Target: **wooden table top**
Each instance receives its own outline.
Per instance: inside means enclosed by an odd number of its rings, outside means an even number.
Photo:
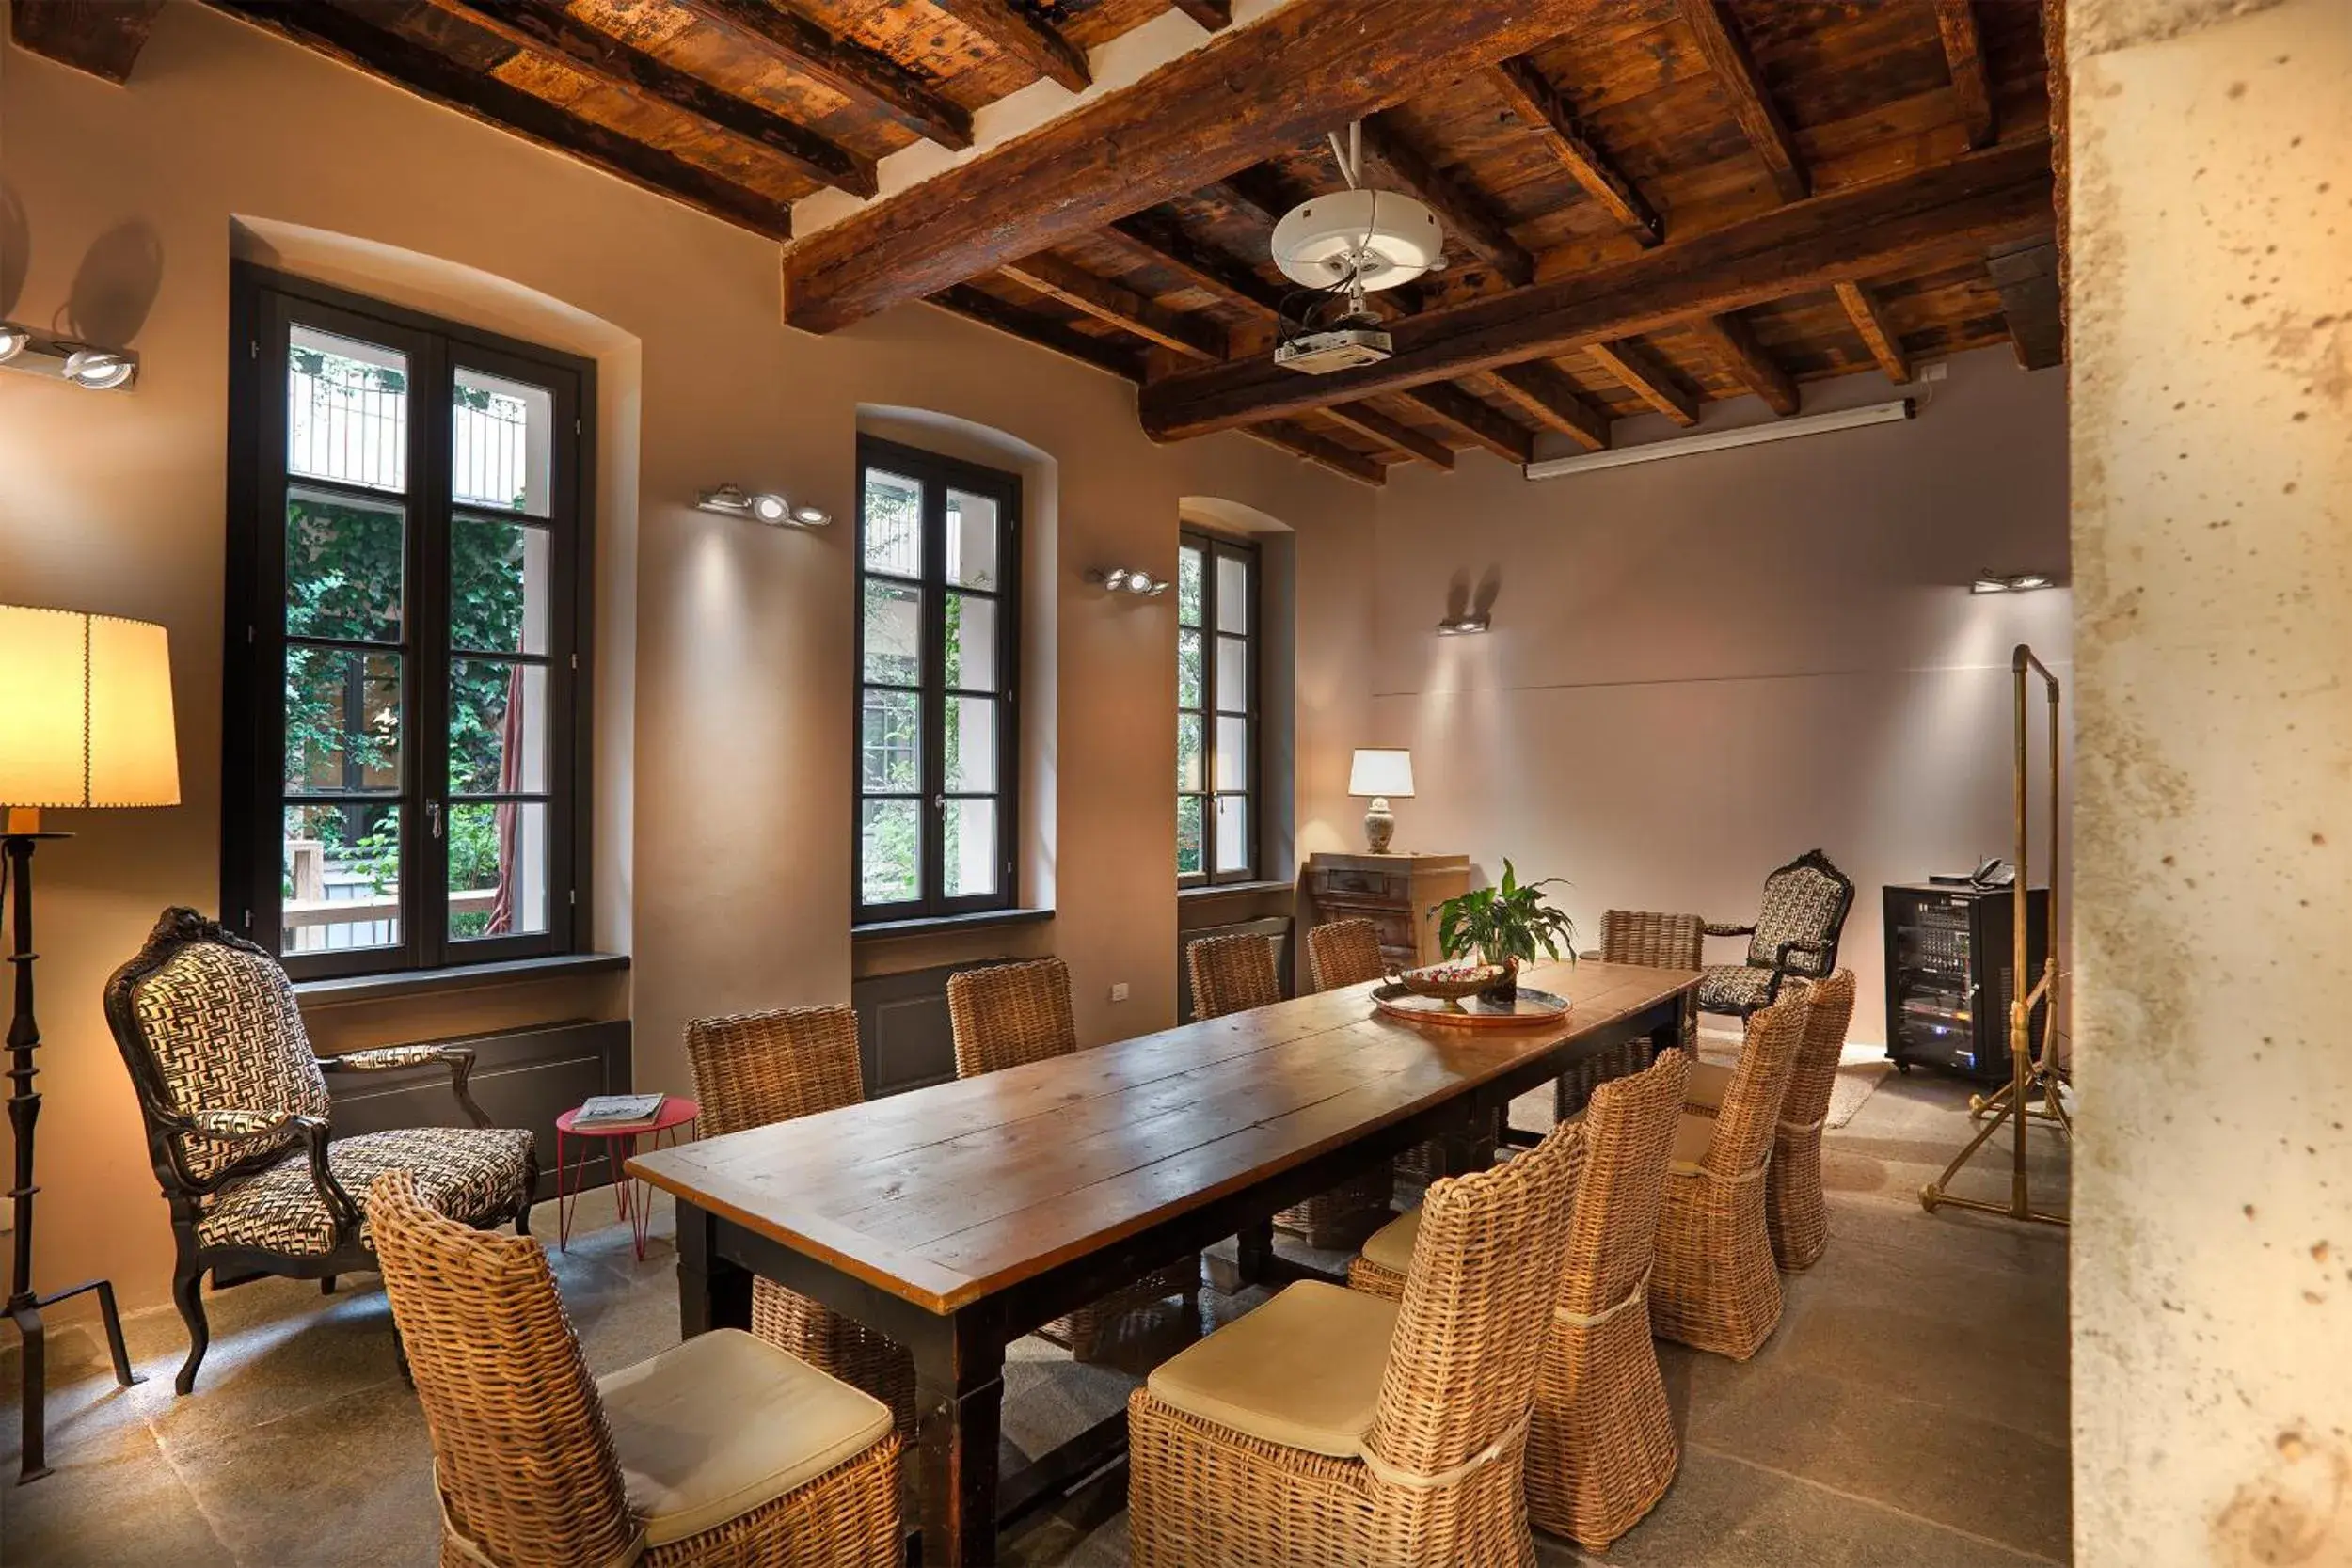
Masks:
[[[1112,1243],[1158,1221],[1279,1172],[1373,1130],[1475,1087],[1536,1055],[1605,1028],[1696,985],[1697,972],[1588,962],[1525,969],[1524,983],[1571,996],[1567,1017],[1523,1028],[1467,1030],[1404,1022],[1376,1012],[1363,984],[1097,1047],[1062,1057],[637,1156],[628,1170],[683,1199],[934,1312],[948,1312],[1071,1258]]]

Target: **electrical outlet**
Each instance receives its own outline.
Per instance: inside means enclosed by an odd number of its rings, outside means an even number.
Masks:
[[[1109,987],[1109,1001],[1114,1004],[1126,1002],[1129,998],[1130,989],[1127,982],[1118,982]]]

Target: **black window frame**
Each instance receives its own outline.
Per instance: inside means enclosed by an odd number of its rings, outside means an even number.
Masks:
[[[1199,548],[1203,563],[1200,625],[1196,628],[1184,625],[1180,600],[1177,631],[1180,666],[1184,632],[1198,629],[1202,639],[1200,705],[1196,708],[1184,705],[1180,678],[1177,695],[1178,725],[1187,714],[1202,720],[1201,790],[1176,790],[1179,815],[1187,796],[1201,800],[1201,871],[1177,873],[1179,890],[1255,881],[1263,860],[1263,825],[1262,814],[1263,556],[1255,543],[1185,525],[1179,530],[1179,577],[1183,548]],[[1216,653],[1219,636],[1236,636],[1244,643],[1246,667],[1244,709],[1246,760],[1244,787],[1236,791],[1217,788],[1216,721],[1220,714]],[[1247,863],[1242,868],[1220,870],[1216,865],[1216,801],[1223,796],[1239,796],[1245,801]],[[1244,630],[1236,635],[1221,630],[1216,562],[1227,556],[1244,562],[1248,571]]]
[[[850,915],[853,927],[1014,909],[1018,906],[1018,847],[1020,843],[1020,712],[1022,481],[1017,474],[863,434],[857,441],[857,515],[852,542],[854,636],[850,843]],[[882,904],[865,902],[865,807],[868,799],[916,799],[922,830],[917,898]],[[924,597],[918,679],[913,686],[866,679],[865,601],[868,580],[919,583]],[[920,694],[920,787],[911,794],[865,787],[865,698],[869,689],[914,690]],[[867,571],[866,539],[867,475],[877,469],[919,483],[923,490],[922,562],[918,579]],[[941,825],[949,800],[986,798],[997,803],[999,865],[996,888],[988,894],[946,895]],[[997,698],[997,788],[989,792],[946,790],[946,702],[957,694]],[[977,590],[946,582],[946,493],[950,490],[989,498],[999,507],[998,587]],[[998,602],[995,688],[947,689],[945,668],[946,605],[948,593],[992,595]]]
[[[221,876],[223,922],[276,954],[295,981],[467,967],[583,951],[588,932],[591,822],[596,367],[592,361],[243,261],[232,263]],[[404,733],[401,737],[399,941],[384,946],[287,954],[281,948],[285,775],[287,365],[291,333],[299,325],[406,354],[408,413],[405,488],[397,498],[405,516],[402,641]],[[448,408],[460,368],[546,388],[551,395],[548,517],[460,505],[452,495],[452,422],[430,412]],[[453,805],[543,802],[548,810],[548,928],[543,932],[462,939],[450,935],[447,821]],[[453,792],[448,768],[450,670],[470,653],[547,669],[548,742],[545,790]],[[549,543],[548,642],[545,654],[451,648],[450,562],[456,523],[466,516],[547,528]],[[340,486],[304,475],[291,483],[333,494]],[[343,485],[355,499],[383,503],[390,494]]]

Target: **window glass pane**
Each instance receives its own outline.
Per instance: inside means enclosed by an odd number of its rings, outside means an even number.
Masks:
[[[864,691],[861,743],[861,788],[870,792],[913,794],[921,788],[921,699],[918,693],[869,689]]]
[[[550,745],[548,667],[485,659],[456,659],[450,666],[449,787],[453,795],[547,791]]]
[[[959,696],[946,699],[945,714],[946,729],[943,738],[946,789],[952,793],[987,793],[997,789],[998,702],[992,698]]]
[[[1202,860],[1202,824],[1203,798],[1197,795],[1180,796],[1177,805],[1177,866],[1180,876],[1200,874],[1205,869]]]
[[[999,590],[999,506],[994,499],[951,489],[946,493],[946,580],[950,584],[992,591]]]
[[[1220,717],[1216,720],[1215,769],[1216,789],[1220,791],[1241,791],[1248,788],[1248,720],[1237,717]]]
[[[946,596],[944,650],[946,684],[952,689],[995,691],[998,688],[998,602],[993,599],[951,593]]]
[[[921,803],[913,800],[871,800],[861,802],[861,901],[867,905],[911,902],[920,897]]]
[[[284,812],[280,953],[285,955],[389,946],[402,941],[399,914],[400,819],[397,802],[289,806]]]
[[[1202,624],[1203,609],[1203,552],[1196,546],[1184,545],[1180,547],[1178,577],[1178,602],[1180,625],[1196,626]]]
[[[544,517],[549,515],[550,453],[553,396],[549,390],[460,366],[453,375],[451,468],[453,499],[462,504],[491,507]]]
[[[1248,642],[1243,638],[1221,636],[1217,639],[1216,662],[1216,699],[1219,711],[1227,713],[1245,713],[1248,706]]]
[[[943,846],[944,895],[951,898],[994,893],[998,888],[997,802],[993,799],[949,800],[943,820]]]
[[[919,482],[876,469],[866,471],[863,504],[863,563],[866,570],[913,578],[921,576],[922,493]]]
[[[864,582],[864,679],[874,683],[916,685],[920,678],[922,590],[912,585],[868,579]]]
[[[1204,751],[1203,718],[1195,714],[1180,714],[1178,718],[1177,788],[1181,791],[1199,791],[1204,788]]]
[[[1203,703],[1203,669],[1202,632],[1180,628],[1178,646],[1178,703],[1180,707],[1199,708]]]
[[[454,518],[451,537],[451,647],[484,652],[548,654],[551,602],[551,537],[549,530],[494,520]]]
[[[540,801],[455,804],[448,812],[449,898],[449,937],[462,939],[543,933],[549,928],[549,808]]]
[[[1217,627],[1221,632],[1240,634],[1249,630],[1248,607],[1249,565],[1244,558],[1219,553],[1216,562]]]
[[[389,652],[369,652],[293,644],[286,649],[285,725],[285,786],[288,794],[398,789],[403,724],[400,655]]]
[[[1250,864],[1247,832],[1248,800],[1239,796],[1221,796],[1216,800],[1216,869],[1220,872],[1248,870]]]
[[[359,486],[394,491],[405,488],[407,364],[405,354],[295,325],[291,330],[288,372],[288,471]]]
[[[373,503],[346,500],[296,486],[288,492],[286,530],[286,630],[289,635],[398,642],[402,635],[405,543],[405,512],[396,503]]]

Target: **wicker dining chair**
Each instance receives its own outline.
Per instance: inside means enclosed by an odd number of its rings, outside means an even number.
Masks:
[[[1057,958],[969,969],[948,976],[947,997],[958,1077],[967,1078],[1075,1053],[1077,1048],[1067,966]],[[1197,1331],[1201,1272],[1200,1254],[1194,1253],[1153,1270],[1135,1282],[1044,1325],[1039,1333],[1068,1347],[1077,1361],[1091,1361],[1104,1352],[1110,1333],[1127,1314],[1181,1295],[1184,1321]]]
[[[1196,1016],[1206,1020],[1271,1005],[1281,1000],[1272,944],[1263,936],[1245,934],[1201,938],[1187,944],[1185,951]],[[1313,1247],[1339,1250],[1353,1248],[1391,1216],[1394,1179],[1386,1164],[1349,1178],[1338,1186],[1280,1210],[1274,1215],[1275,1226],[1300,1237]],[[1310,932],[1311,965],[1320,982],[1319,952]]]
[[[1666,1185],[1649,1296],[1651,1325],[1657,1336],[1739,1360],[1749,1359],[1769,1337],[1779,1319],[1783,1299],[1767,1227],[1765,1177],[1783,1101],[1804,1032],[1807,1000],[1793,987],[1777,1003],[1750,1016],[1740,1054],[1714,1117],[1685,1109],[1680,1117]]]
[[[1827,1243],[1828,1219],[1821,1180],[1820,1158],[1823,1132],[1855,1000],[1856,983],[1851,970],[1843,968],[1827,979],[1806,983],[1807,1016],[1804,1033],[1775,1129],[1773,1149],[1766,1179],[1768,1228],[1776,1263],[1783,1272],[1802,1272],[1819,1259]],[[1693,1071],[1688,1096],[1691,1108],[1716,1115],[1733,1076],[1729,1068],[1704,1063]]]
[[[691,1020],[684,1032],[705,1136],[718,1136],[859,1103],[864,1100],[857,1016],[847,1004]],[[899,1436],[911,1440],[914,1431],[914,1375],[911,1355],[901,1345],[848,1317],[765,1277],[754,1278],[752,1299],[753,1333],[890,1405]]]
[[[1703,967],[1705,933],[1703,919],[1699,915],[1610,910],[1602,915],[1600,958],[1609,963],[1696,970]],[[1682,1037],[1684,1050],[1696,1054],[1697,1009],[1694,996],[1685,998]]]
[[[1569,1217],[1568,1244],[1537,1378],[1526,1464],[1527,1506],[1535,1527],[1597,1552],[1641,1520],[1665,1493],[1678,1467],[1679,1448],[1645,1306],[1666,1175],[1683,1102],[1690,1058],[1669,1049],[1644,1071],[1599,1085],[1582,1116],[1583,1167]],[[1351,1289],[1401,1300],[1419,1226],[1408,1214],[1377,1235],[1348,1271]]]
[[[1518,1160],[1432,1185],[1401,1302],[1315,1282],[1297,1283],[1158,1368],[1128,1402],[1130,1560],[1138,1568],[1338,1568],[1533,1564],[1521,1472],[1544,1323],[1554,1298],[1581,1154],[1580,1134],[1563,1128]]]
[[[440,1514],[442,1568],[566,1568],[639,1563],[655,1568],[895,1568],[905,1560],[898,1495],[899,1443],[883,1404],[740,1330],[714,1330],[601,1379],[593,1379],[538,1241],[476,1232],[444,1218],[417,1198],[413,1176],[399,1170],[375,1179],[369,1200],[385,1288],[428,1427]]]

